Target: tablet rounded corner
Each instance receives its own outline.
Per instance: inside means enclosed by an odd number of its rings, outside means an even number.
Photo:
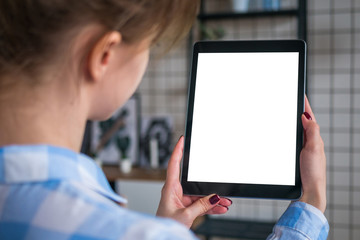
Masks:
[[[194,52],[198,51],[199,47],[199,46],[201,43],[199,40],[197,43],[196,41],[193,45],[193,50]]]
[[[298,201],[303,195],[303,192],[301,188],[300,190],[297,194],[297,196],[296,196],[292,199],[290,200],[294,201]]]
[[[307,48],[307,42],[305,40],[301,39],[297,40],[303,44],[305,49]]]

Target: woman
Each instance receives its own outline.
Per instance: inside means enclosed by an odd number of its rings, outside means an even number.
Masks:
[[[0,0],[0,190],[0,239],[194,239],[193,235],[188,230],[196,217],[205,214],[221,214],[227,212],[232,201],[214,194],[201,198],[193,198],[183,195],[179,179],[179,166],[182,154],[183,138],[179,140],[169,163],[167,176],[157,214],[160,218],[142,215],[117,206],[126,201],[112,192],[101,170],[87,157],[79,153],[86,120],[105,120],[131,96],[139,84],[148,62],[149,48],[158,43],[166,43],[169,48],[186,34],[196,15],[199,2],[194,0],[76,0]],[[311,230],[327,234],[328,226],[322,213],[326,207],[325,188],[325,158],[322,141],[310,107],[307,102],[306,109],[309,113],[302,118],[305,131],[306,141],[301,157],[301,162],[304,193],[300,201],[292,204],[274,229],[273,238],[282,238],[288,236],[299,236],[299,230],[307,232],[300,226],[289,226],[293,223],[307,221],[315,226]],[[299,215],[299,211],[305,213],[302,219]]]

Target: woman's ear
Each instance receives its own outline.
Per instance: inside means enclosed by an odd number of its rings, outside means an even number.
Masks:
[[[90,53],[87,65],[88,71],[92,80],[95,81],[99,81],[105,73],[108,67],[110,62],[114,56],[114,51],[116,46],[121,42],[122,38],[120,33],[116,31],[111,31],[102,36],[94,45],[90,52]]]

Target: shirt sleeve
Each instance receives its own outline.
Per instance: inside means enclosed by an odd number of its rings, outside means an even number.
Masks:
[[[328,234],[329,230],[329,225],[327,220],[322,212],[318,209],[309,204],[302,202],[297,201],[291,204],[281,217],[275,226],[274,226],[272,234],[268,236],[267,240],[283,240],[288,239],[311,240],[323,240],[327,239]]]

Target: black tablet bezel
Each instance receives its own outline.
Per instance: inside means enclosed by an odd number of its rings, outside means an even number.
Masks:
[[[303,129],[301,121],[301,116],[304,111],[304,102],[306,78],[306,43],[301,40],[270,40],[268,41],[210,41],[198,42],[194,45],[189,87],[187,117],[185,135],[184,152],[182,164],[181,182],[184,194],[202,196],[207,195],[212,193],[216,193],[221,196],[236,197],[262,198],[277,199],[290,199],[292,200],[300,198],[302,193],[301,189],[300,166],[300,154],[303,144]],[[228,183],[196,182],[187,182],[189,157],[190,151],[192,126],[193,108],[195,94],[197,63],[199,53],[225,53],[227,52],[299,52],[298,96],[297,117],[296,152],[296,163],[295,186],[279,185],[246,184]]]

